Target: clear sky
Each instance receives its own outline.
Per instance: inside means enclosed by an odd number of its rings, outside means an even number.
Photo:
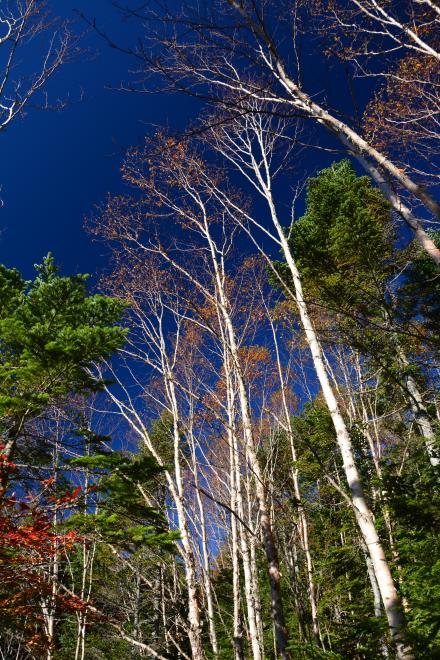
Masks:
[[[182,96],[172,97],[131,94],[107,89],[128,78],[128,70],[133,64],[129,57],[108,48],[96,34],[90,31],[82,39],[82,48],[90,50],[75,61],[61,68],[48,86],[49,100],[70,98],[68,106],[61,113],[30,109],[26,117],[16,119],[0,136],[0,181],[3,206],[0,210],[0,261],[9,266],[16,266],[27,276],[32,275],[33,265],[51,250],[65,272],[94,272],[105,265],[104,246],[94,243],[83,229],[84,216],[90,213],[94,205],[103,200],[108,192],[115,193],[122,190],[119,169],[125,150],[141,140],[148,124],[169,124],[177,128],[187,122],[190,103]],[[96,17],[99,25],[121,43],[131,44],[140,26],[122,21],[109,0],[65,0],[49,3],[57,13],[74,21],[74,30],[86,32],[87,28],[76,15],[75,9]],[[37,57],[38,43],[26,50],[26,57]]]
[[[84,51],[74,62],[62,67],[48,85],[49,100],[68,99],[67,107],[61,112],[41,111],[31,108],[26,117],[16,119],[0,136],[0,182],[3,205],[0,209],[0,261],[9,266],[17,266],[27,278],[33,274],[33,264],[40,261],[49,250],[53,252],[64,273],[87,272],[94,274],[106,267],[105,247],[95,242],[84,231],[84,217],[92,212],[95,205],[104,200],[108,193],[117,193],[124,190],[119,170],[126,149],[140,142],[151,125],[168,126],[173,130],[183,129],[194,116],[194,102],[183,95],[134,94],[115,90],[119,83],[130,79],[130,70],[136,66],[132,58],[111,48],[79,18],[78,11],[96,19],[98,26],[122,46],[134,44],[141,28],[138,20],[123,21],[110,0],[50,0],[49,4],[58,15],[73,21],[72,29],[84,34],[80,43]],[[331,63],[324,62],[318,71],[313,70],[313,57],[305,71],[319,95],[324,89],[326,98],[331,104],[332,96],[337,98],[336,104],[340,106],[342,96],[349,97],[344,77],[333,72]],[[310,150],[300,155],[297,174],[301,179],[301,171],[310,173],[327,165],[339,155]],[[38,41],[23,53],[30,64],[39,52]],[[321,146],[329,142],[329,135],[320,136]]]

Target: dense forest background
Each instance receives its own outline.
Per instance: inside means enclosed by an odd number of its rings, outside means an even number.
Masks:
[[[2,660],[80,660],[132,658],[203,660],[438,658],[440,654],[439,436],[440,432],[440,206],[438,201],[440,113],[440,6],[436,0],[273,0],[214,0],[207,2],[99,3],[100,17],[86,4],[73,13],[48,0],[6,0],[0,3],[0,141],[6,145],[2,195],[4,265],[0,265],[0,653]],[[92,156],[114,125],[126,123],[124,154],[116,147],[117,176]],[[37,146],[57,123],[66,134],[66,153],[59,144],[35,149],[25,173],[19,157],[34,130]],[[97,128],[80,135],[80,119],[104,102],[108,105]],[[83,90],[70,89],[76,69],[105,72],[105,78],[87,77]],[[37,266],[22,260],[47,240]],[[50,227],[39,217],[58,209]],[[76,159],[68,158],[67,145],[78,143]],[[66,267],[83,263],[89,275]]]

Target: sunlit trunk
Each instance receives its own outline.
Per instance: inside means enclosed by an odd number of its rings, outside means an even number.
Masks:
[[[269,514],[263,476],[256,452],[251,419],[250,406],[248,395],[242,372],[239,353],[234,329],[228,309],[228,303],[224,289],[224,283],[219,268],[215,246],[211,237],[206,219],[205,220],[205,234],[210,250],[215,277],[221,315],[225,325],[228,345],[237,381],[238,394],[245,445],[245,449],[250,468],[254,476],[255,491],[258,504],[259,518],[263,544],[266,556],[271,596],[271,613],[274,623],[278,650],[280,657],[284,660],[288,660],[290,656],[287,650],[287,630],[285,626],[281,594],[279,562]]]
[[[313,564],[310,550],[308,524],[300,490],[298,470],[294,467],[291,471],[295,497],[298,505],[298,510],[300,539],[306,562],[309,601],[311,614],[314,639],[317,646],[322,648],[323,645],[319,621],[314,576]],[[281,395],[284,417],[283,427],[287,434],[293,463],[296,466],[297,456],[291,419],[291,413],[288,406],[284,379],[279,351],[277,335],[271,318],[269,318],[274,342]]]
[[[401,612],[400,601],[385,553],[376,529],[373,515],[366,500],[356,463],[350,436],[331,385],[325,366],[321,347],[309,315],[304,298],[300,276],[283,229],[279,222],[270,191],[268,189],[267,197],[271,213],[272,221],[277,232],[288,267],[293,281],[295,298],[303,327],[323,396],[332,419],[347,481],[351,495],[351,503],[363,540],[367,546],[381,594],[385,612],[387,617],[391,636],[396,647],[398,658],[408,660],[414,657],[406,640],[404,617]]]
[[[234,394],[233,377],[230,357],[225,346],[224,362],[226,386],[226,394],[228,419],[227,434],[231,455],[231,474],[234,488],[230,492],[234,492],[235,508],[239,522],[244,519],[244,512],[242,490],[242,482],[240,464],[240,453],[235,430]],[[238,522],[237,526],[239,535],[241,553],[242,557],[244,582],[247,613],[247,620],[249,635],[249,642],[253,660],[262,660],[261,645],[256,618],[254,598],[252,583],[251,565],[249,545],[246,531],[242,523]],[[238,607],[239,596],[237,593],[237,603],[234,607]],[[238,561],[235,568],[238,570]]]

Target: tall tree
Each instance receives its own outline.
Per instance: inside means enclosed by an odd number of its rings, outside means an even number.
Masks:
[[[435,429],[410,362],[415,361],[409,356],[420,348],[417,338],[422,317],[414,312],[401,323],[397,309],[406,307],[403,297],[408,275],[400,274],[410,256],[407,252],[400,253],[396,248],[395,233],[390,209],[381,192],[373,187],[368,177],[358,177],[347,160],[333,165],[308,181],[307,206],[306,212],[293,227],[290,243],[306,286],[306,296],[317,305],[328,306],[339,319],[339,329],[348,336],[351,343],[370,358],[389,378],[400,383],[421,433],[425,441],[431,464],[438,465]],[[408,270],[409,276],[414,279],[415,261]],[[417,294],[421,307],[422,287]],[[414,285],[411,289],[414,296]]]
[[[19,443],[25,442],[27,425],[45,411],[49,406],[63,403],[69,395],[97,391],[102,384],[91,375],[89,369],[92,363],[107,357],[123,344],[124,329],[117,325],[124,307],[121,302],[104,296],[88,294],[86,284],[88,275],[60,276],[50,253],[37,269],[38,275],[32,282],[25,282],[17,270],[0,266],[0,373],[1,377],[0,404],[1,429],[3,440],[3,453],[8,460],[26,447]]]
[[[2,618],[24,624],[27,615],[35,622],[35,592],[39,584],[46,632],[43,646],[47,646],[47,657],[52,658],[54,635],[54,609],[63,602],[74,609],[78,600],[58,591],[60,552],[73,542],[75,534],[67,535],[57,527],[58,509],[74,501],[76,495],[53,493],[51,506],[46,492],[57,479],[53,474],[46,480],[33,476],[31,471],[41,468],[50,446],[38,431],[37,422],[56,406],[70,409],[72,395],[85,395],[100,388],[101,384],[88,371],[93,362],[107,357],[123,343],[125,331],[117,325],[123,310],[121,302],[106,297],[88,294],[86,284],[87,276],[59,277],[52,255],[48,255],[41,265],[36,267],[38,273],[33,281],[25,282],[17,270],[0,266],[0,369],[2,381],[0,392],[0,425],[2,436],[2,464],[0,500],[3,530],[2,561],[5,572],[2,584]],[[25,494],[32,479],[39,485],[39,491]],[[53,467],[56,476],[59,447],[57,443]],[[32,464],[32,455],[35,451],[42,461]],[[19,469],[13,469],[15,459],[25,463]],[[28,601],[20,610],[22,600]]]
[[[149,7],[127,12],[140,18],[145,31],[141,45],[131,51],[144,65],[145,75],[138,78],[133,88],[151,88],[182,91],[221,107],[228,113],[246,114],[253,111],[249,101],[272,103],[265,110],[294,121],[299,117],[309,120],[330,133],[348,154],[352,155],[377,183],[396,212],[412,230],[417,239],[436,264],[440,266],[440,252],[412,208],[420,202],[435,219],[440,219],[440,207],[433,194],[418,178],[403,170],[393,157],[393,149],[383,150],[348,119],[341,118],[346,112],[345,107],[335,111],[323,100],[319,100],[320,91],[313,88],[313,78],[307,75],[304,58],[300,57],[297,37],[304,20],[306,40],[310,30],[310,15],[303,16],[302,2],[295,2],[291,11],[286,15],[284,3],[270,3],[270,12],[266,0],[243,2],[232,0],[217,0],[209,4],[209,11],[203,11],[197,3],[187,2],[176,8],[159,10]],[[428,21],[434,33],[438,18],[435,7],[413,2],[415,11],[399,23],[400,16],[396,17],[386,2],[350,2],[348,10],[354,12],[357,18],[373,24],[367,32],[371,52],[378,49],[386,56],[390,46],[381,44],[383,32],[395,47],[426,52],[429,57],[439,57],[435,39],[424,39],[425,12],[429,14]],[[322,59],[322,52],[312,51],[310,68],[320,74],[327,65]],[[339,3],[330,3],[330,15],[345,30],[344,19],[337,14]],[[427,86],[427,93],[437,94],[436,83]],[[310,3],[313,12],[317,12],[322,3]],[[411,24],[415,16],[420,29]],[[155,30],[158,22],[162,24],[161,30]],[[380,22],[378,28],[373,27],[376,19]]]

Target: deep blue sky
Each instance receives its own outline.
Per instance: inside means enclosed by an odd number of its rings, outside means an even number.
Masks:
[[[128,70],[133,64],[129,57],[108,48],[95,33],[89,32],[82,40],[82,47],[91,50],[89,55],[84,54],[76,61],[61,68],[48,86],[49,100],[70,97],[70,105],[61,112],[45,112],[31,109],[26,117],[16,119],[0,136],[1,154],[0,181],[3,206],[0,210],[0,262],[17,267],[28,277],[33,273],[33,266],[51,249],[64,272],[94,272],[105,265],[104,246],[93,242],[83,229],[83,219],[108,192],[114,193],[122,190],[119,168],[126,148],[139,142],[147,129],[146,123],[184,125],[189,115],[189,104],[186,98],[130,94],[105,88],[128,78]],[[121,43],[131,44],[140,26],[130,22],[124,24],[108,0],[66,0],[62,3],[50,3],[59,14],[61,4],[62,15],[76,21],[76,30],[86,32],[86,26],[76,17],[75,9],[96,17],[99,25]],[[26,51],[26,58],[34,58],[39,50],[37,43]]]
[[[26,117],[16,119],[0,136],[1,159],[0,181],[3,206],[0,210],[0,262],[17,267],[29,278],[33,273],[33,267],[50,249],[65,273],[82,272],[96,273],[106,267],[106,247],[93,241],[83,230],[84,217],[92,212],[95,205],[104,200],[108,192],[117,193],[124,190],[119,170],[126,148],[139,142],[151,125],[166,125],[175,130],[183,129],[190,119],[194,119],[194,102],[182,95],[156,95],[121,92],[111,88],[130,78],[129,70],[135,66],[130,57],[112,49],[77,16],[76,10],[96,19],[100,28],[122,45],[133,45],[141,27],[137,21],[123,21],[109,0],[66,0],[49,3],[58,14],[74,21],[74,30],[86,33],[81,42],[84,53],[74,62],[62,67],[48,85],[49,101],[70,98],[70,102],[62,112],[30,110]],[[315,59],[309,58],[307,74],[317,92],[325,90],[330,102],[333,95],[341,104],[341,94],[348,98],[346,82],[340,73],[334,76],[331,63],[326,63],[316,71],[309,67]],[[324,167],[337,156],[313,150],[300,156],[296,176]],[[40,51],[38,42],[23,53],[27,62],[33,62]],[[325,135],[324,145],[330,138]]]

